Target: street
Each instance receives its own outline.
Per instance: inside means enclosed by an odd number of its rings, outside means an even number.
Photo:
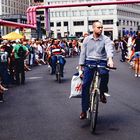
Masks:
[[[86,120],[80,120],[79,115],[81,111],[81,99],[77,98],[69,99],[70,91],[70,84],[72,75],[77,72],[76,67],[78,64],[78,56],[70,58],[66,58],[67,64],[66,62],[64,77],[60,85],[55,79],[55,75],[50,75],[48,69],[47,65],[38,66],[31,69],[33,70],[26,73],[26,81],[25,85],[11,87],[5,94],[5,98],[6,102],[0,104],[0,140],[97,140],[101,139],[106,140],[138,140],[140,137],[140,84],[140,78],[134,77],[134,72],[130,67],[129,69],[129,64],[119,62],[120,54],[116,53],[114,58],[117,69],[116,71],[110,71],[109,93],[111,96],[107,98],[107,104],[99,103],[99,116],[97,126],[97,130],[94,135],[90,133],[89,128],[89,122]]]

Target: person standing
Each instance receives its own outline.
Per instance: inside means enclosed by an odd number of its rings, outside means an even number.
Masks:
[[[127,46],[126,37],[123,37],[119,39],[119,47],[121,50],[121,60],[119,61],[124,62],[126,61],[126,59],[128,50]]]
[[[15,71],[16,83],[17,85],[22,84],[26,83],[25,82],[25,77],[24,64],[24,60],[28,54],[29,52],[26,46],[22,45],[20,40],[16,40],[16,44],[17,43],[14,47],[12,51],[13,56],[14,54],[15,60]],[[21,75],[21,84],[20,81],[20,73]]]
[[[93,34],[90,35],[85,38],[83,42],[83,47],[82,45],[79,61],[79,74],[84,76],[83,77],[82,94],[82,111],[80,115],[80,119],[85,119],[87,115],[87,111],[89,107],[89,94],[90,85],[92,81],[94,74],[94,69],[91,69],[87,67],[83,67],[86,65],[94,65],[107,66],[114,67],[113,56],[114,49],[113,44],[113,43],[110,39],[110,38],[102,34],[103,28],[103,26],[101,22],[99,21],[95,21],[92,26],[93,30]],[[108,92],[108,91],[109,71],[105,69],[101,68],[100,69],[101,80],[100,85],[100,96],[101,102],[106,103],[107,101],[105,96],[104,93]],[[83,71],[83,75],[82,73]]]
[[[133,46],[134,53],[131,57],[129,61],[131,62],[134,58],[135,61],[134,62],[135,76],[136,77],[140,77],[140,31],[138,31],[138,34],[135,40],[133,45],[134,47]]]
[[[8,87],[9,85],[10,84],[11,84],[10,76],[8,72],[8,62],[9,64],[8,52],[5,51],[7,41],[5,41],[7,40],[3,41],[2,46],[0,48],[0,76],[2,80],[2,84],[4,87]]]

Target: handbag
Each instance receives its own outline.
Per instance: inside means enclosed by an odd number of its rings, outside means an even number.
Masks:
[[[83,81],[79,74],[80,73],[77,73],[73,75],[71,81],[71,90],[69,98],[81,98],[82,92],[82,87]]]

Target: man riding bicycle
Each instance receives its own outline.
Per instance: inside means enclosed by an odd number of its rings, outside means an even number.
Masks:
[[[51,74],[55,74],[56,68],[56,64],[58,59],[59,60],[61,72],[62,72],[61,75],[63,78],[63,74],[64,66],[66,62],[66,61],[63,56],[65,53],[64,49],[59,45],[59,41],[58,40],[54,40],[53,44],[48,48],[48,53],[50,61],[49,59],[49,61],[50,67],[51,65],[52,70]]]
[[[108,66],[112,67],[114,66],[113,59],[113,44],[109,37],[102,35],[103,27],[103,25],[98,21],[97,21],[93,23],[93,34],[90,35],[85,38],[83,42],[83,46],[82,46],[80,55],[79,64],[79,74],[82,74],[82,70],[83,72],[83,76],[82,95],[82,111],[80,115],[80,119],[85,119],[87,116],[87,111],[89,107],[89,97],[90,97],[88,93],[89,93],[90,85],[92,81],[94,74],[94,69],[90,69],[89,67],[85,67],[83,66],[89,65],[93,65]],[[108,92],[108,91],[109,71],[107,69],[103,68],[100,67],[99,70],[101,76],[100,89],[100,96],[101,102],[106,103],[107,101],[104,93]]]

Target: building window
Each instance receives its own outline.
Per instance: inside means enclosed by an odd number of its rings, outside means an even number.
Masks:
[[[134,20],[134,26],[136,26],[136,22]]]
[[[62,11],[60,11],[59,15],[60,13],[60,17],[64,17],[64,15]]]
[[[67,17],[68,13],[69,12],[65,11],[63,13],[64,17]]]
[[[52,12],[52,15],[50,16],[55,17],[55,12]]]
[[[41,23],[41,27],[44,27],[45,26],[44,23]]]
[[[123,25],[125,25],[125,20],[123,20]]]
[[[54,27],[54,22],[50,22],[50,27]]]
[[[36,11],[36,14],[39,15],[44,15],[44,11]]]
[[[108,12],[108,14],[113,15],[114,13],[114,9],[108,9],[109,14]]]
[[[73,26],[83,26],[84,25],[84,21],[74,21],[73,24]]]
[[[97,20],[89,20],[88,23],[88,25],[93,25],[93,23],[99,21]]]
[[[64,22],[64,26],[68,26],[68,22]]]
[[[129,26],[129,21],[127,21],[127,26]]]
[[[35,3],[40,2],[44,2],[44,0],[34,0]]]
[[[39,17],[41,21],[44,21],[44,16],[42,16],[40,15]]]
[[[119,20],[119,27],[121,24],[121,20]]]
[[[57,38],[60,39],[61,37],[61,33],[57,33]]]
[[[88,10],[87,13],[88,16],[91,16],[92,15],[92,11],[90,10]]]
[[[58,27],[62,26],[61,25],[61,22],[57,22],[56,25]]]
[[[75,36],[80,37],[83,35],[83,32],[75,32]]]
[[[99,14],[99,10],[94,10],[94,14],[97,15]]]
[[[82,10],[80,12],[80,16],[85,16],[86,15],[86,11]]]
[[[130,21],[130,26],[132,26],[132,21]]]
[[[106,15],[107,14],[107,10],[106,9],[102,9],[102,11],[101,9],[102,15]]]
[[[103,24],[106,25],[108,25],[113,24],[113,20],[103,20]]]
[[[72,11],[72,16],[76,16],[77,15],[77,11]]]
[[[7,7],[5,7],[5,11],[7,14]]]

